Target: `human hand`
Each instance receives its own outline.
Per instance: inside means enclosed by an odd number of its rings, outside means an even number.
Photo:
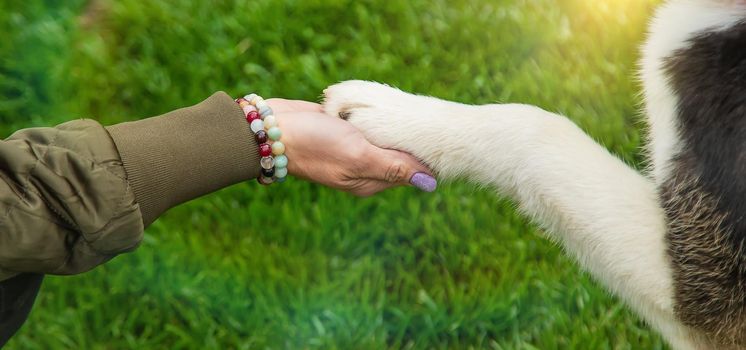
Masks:
[[[369,196],[389,188],[400,185],[414,185],[424,191],[431,192],[436,189],[437,183],[428,169],[412,156],[403,152],[378,148],[367,141],[361,132],[345,121],[324,114],[320,105],[304,101],[277,99],[268,99],[267,102],[272,109],[283,134],[282,141],[286,146],[285,153],[289,159],[288,170],[291,175],[360,196]]]

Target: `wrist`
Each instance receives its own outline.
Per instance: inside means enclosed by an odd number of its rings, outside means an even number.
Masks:
[[[255,94],[251,94],[235,100],[243,112],[253,134],[253,137],[257,144],[260,162],[261,173],[257,181],[264,185],[269,185],[275,182],[284,182],[288,174],[288,159],[285,153],[285,146],[282,140],[282,132],[270,104],[261,97]]]

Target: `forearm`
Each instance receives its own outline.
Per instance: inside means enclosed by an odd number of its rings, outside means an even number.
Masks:
[[[240,108],[227,94],[219,92],[197,105],[177,110],[157,117],[114,125],[107,128],[117,148],[143,217],[143,221],[146,227],[168,209],[179,204],[239,182],[258,177],[260,171],[257,144]]]

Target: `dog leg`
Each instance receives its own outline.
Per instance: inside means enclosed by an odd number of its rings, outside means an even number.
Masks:
[[[672,275],[666,251],[666,225],[654,184],[610,154],[566,118],[526,105],[500,105],[470,106],[407,93],[381,84],[361,81],[349,81],[329,87],[325,92],[325,112],[347,119],[362,131],[370,141],[379,146],[407,151],[423,160],[443,179],[465,178],[478,184],[491,186],[516,200],[522,211],[544,227],[555,238],[593,275],[661,332],[676,349],[697,349],[707,347],[674,318]]]

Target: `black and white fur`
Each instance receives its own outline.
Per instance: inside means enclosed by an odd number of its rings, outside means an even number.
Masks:
[[[746,0],[671,0],[657,11],[645,48],[641,67],[650,132],[649,150],[652,168],[649,176],[641,175],[605,150],[564,117],[531,106],[514,104],[471,106],[410,94],[374,82],[348,81],[326,89],[325,111],[349,120],[380,146],[408,151],[425,161],[444,179],[463,177],[480,184],[489,185],[517,200],[522,211],[546,228],[584,267],[653,326],[677,349],[746,349]]]

